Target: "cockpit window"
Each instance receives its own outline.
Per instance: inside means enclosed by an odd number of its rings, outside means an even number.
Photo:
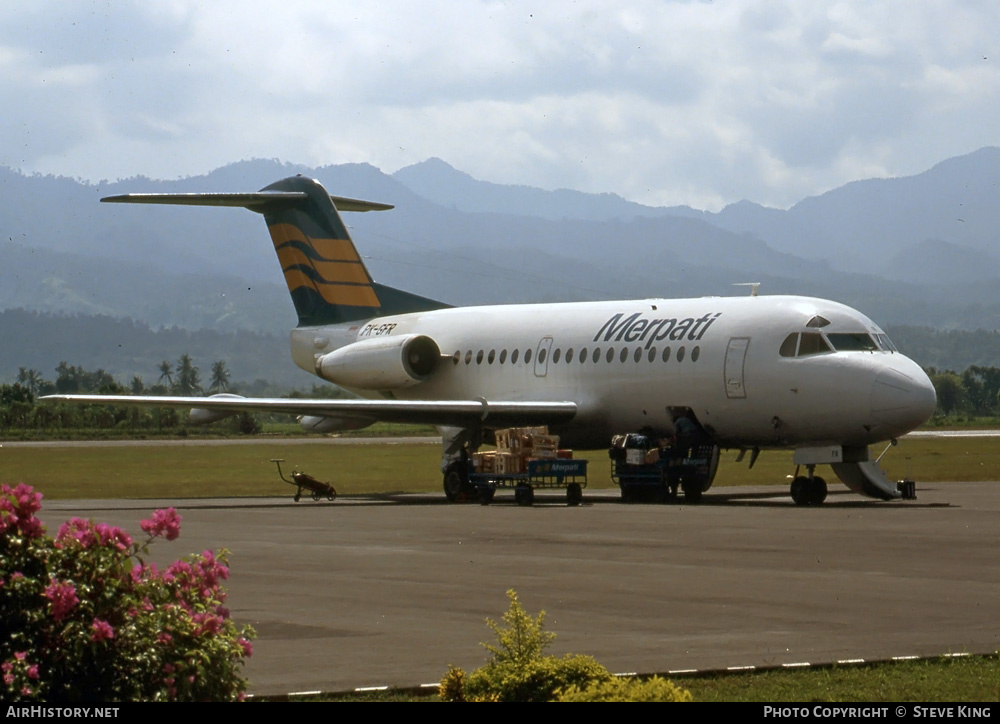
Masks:
[[[831,351],[829,346],[820,333],[802,333],[798,351],[798,357],[829,352]]]
[[[898,352],[898,350],[886,334],[882,333],[883,334],[876,334],[875,338],[883,350],[889,352]]]
[[[796,353],[798,340],[798,333],[792,333],[785,338],[779,350],[779,354],[783,357],[794,357]]]
[[[779,354],[784,357],[806,356],[824,353],[832,351],[831,349],[820,333],[794,333],[787,336],[779,349]]]
[[[875,342],[869,334],[862,332],[855,333],[832,333],[828,334],[829,341],[837,351],[866,351],[873,352],[879,349]]]

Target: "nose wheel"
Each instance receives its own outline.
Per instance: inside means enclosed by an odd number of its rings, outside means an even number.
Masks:
[[[798,505],[821,505],[826,499],[828,490],[827,485],[824,479],[810,474],[809,476],[796,476],[791,483],[791,496],[794,502]]]

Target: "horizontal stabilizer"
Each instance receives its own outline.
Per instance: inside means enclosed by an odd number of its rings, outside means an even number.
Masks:
[[[244,193],[134,193],[105,197],[100,200],[107,203],[124,203],[226,207],[240,207],[261,213],[277,210],[308,200],[308,193],[300,191],[260,191]],[[330,199],[339,211],[360,212],[388,210],[393,209],[393,205],[330,195]]]
[[[302,415],[324,416],[370,421],[499,428],[532,425],[557,424],[572,419],[577,411],[576,403],[568,401],[547,402],[466,400],[446,401],[408,401],[404,400],[245,398],[103,395],[50,395],[39,399],[44,401],[135,406],[194,408],[206,411],[258,411]]]

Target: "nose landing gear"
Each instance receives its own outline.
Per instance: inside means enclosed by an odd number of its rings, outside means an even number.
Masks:
[[[796,474],[791,483],[791,496],[796,505],[820,505],[825,501],[828,491],[827,485],[824,479],[814,475],[815,465],[807,465],[808,476],[800,476]]]

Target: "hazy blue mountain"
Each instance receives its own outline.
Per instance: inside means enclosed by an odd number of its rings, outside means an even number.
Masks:
[[[731,286],[739,282],[762,281],[761,293],[794,293],[830,297],[857,307],[882,323],[992,329],[1000,315],[1000,283],[994,239],[1000,224],[1000,149],[988,148],[942,163],[915,177],[858,181],[782,210],[743,201],[714,214],[685,207],[650,208],[614,196],[500,185],[477,180],[434,158],[388,175],[365,163],[311,168],[265,159],[236,162],[202,176],[165,181],[136,178],[95,184],[0,170],[0,305],[63,314],[97,314],[131,318],[154,327],[241,329],[283,335],[295,321],[275,256],[260,217],[241,209],[210,209],[100,204],[100,196],[137,191],[234,191],[258,189],[297,172],[320,180],[331,193],[393,203],[394,211],[344,215],[366,262],[379,281],[453,304],[562,301],[648,296],[729,295],[747,293]]]
[[[397,170],[392,177],[420,196],[439,205],[461,211],[502,213],[532,216],[553,220],[568,219],[593,220],[630,219],[640,216],[662,216],[670,213],[667,209],[651,207],[631,202],[611,193],[591,194],[565,189],[548,191],[521,185],[504,185],[478,180],[467,174],[457,170],[439,158],[431,159]]]

